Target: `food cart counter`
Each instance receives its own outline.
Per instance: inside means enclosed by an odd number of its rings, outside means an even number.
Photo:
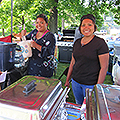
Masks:
[[[119,116],[120,107],[120,86],[116,85],[97,84],[92,91],[90,89],[86,89],[86,120],[120,120],[120,114]]]
[[[58,116],[60,119],[60,113],[63,114],[60,111],[61,106],[65,103],[66,99],[66,96],[70,89],[66,88],[64,89],[62,88],[62,84],[60,80],[34,76],[24,76],[16,82],[12,84],[0,92],[0,120],[2,119],[3,120],[56,120]]]

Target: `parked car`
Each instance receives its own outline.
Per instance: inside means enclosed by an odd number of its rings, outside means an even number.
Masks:
[[[115,39],[118,41],[120,41],[120,36]]]

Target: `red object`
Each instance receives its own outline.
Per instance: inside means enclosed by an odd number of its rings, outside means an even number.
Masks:
[[[11,43],[12,42],[11,39],[11,35],[9,35],[9,36],[1,38],[0,37],[0,41],[4,42],[8,42]]]
[[[68,102],[66,102],[65,106],[68,116],[67,115],[67,120],[80,120],[80,115],[81,117],[80,112],[80,105]]]
[[[69,102],[66,102],[67,104],[75,106],[79,108],[81,107],[81,105]]]

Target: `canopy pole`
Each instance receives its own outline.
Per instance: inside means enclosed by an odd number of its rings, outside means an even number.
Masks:
[[[12,36],[13,28],[12,30],[13,23],[12,25],[13,19],[13,0],[11,0],[11,43],[12,41]]]

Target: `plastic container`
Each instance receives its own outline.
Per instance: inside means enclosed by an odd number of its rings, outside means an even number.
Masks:
[[[16,43],[12,43],[0,42],[0,71],[4,72],[6,69],[7,71],[14,68],[15,53],[17,43],[16,45]]]
[[[81,106],[73,103],[67,102],[65,105],[66,111],[68,115],[67,116],[67,120],[81,120],[81,113],[80,108]]]

